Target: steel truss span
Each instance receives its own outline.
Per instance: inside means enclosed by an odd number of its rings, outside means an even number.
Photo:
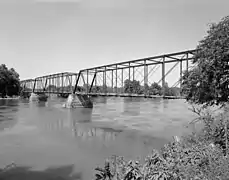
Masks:
[[[77,79],[74,92],[77,93],[77,87],[81,87],[84,86],[85,92],[92,95],[99,95],[110,96],[114,95],[121,96],[149,96],[148,90],[150,85],[155,82],[161,85],[164,93],[164,89],[166,85],[166,79],[172,72],[176,68],[178,68],[178,73],[171,87],[178,87],[182,79],[183,74],[184,70],[187,70],[192,67],[190,60],[193,60],[193,56],[196,50],[190,50],[176,53],[166,54],[158,56],[134,60],[118,63],[100,66],[81,70]],[[143,88],[143,92],[139,94],[133,93],[126,93],[124,88],[126,80],[133,81],[138,81]]]
[[[192,62],[196,50],[189,50],[180,52],[139,59],[117,63],[94,67],[80,70],[79,73],[67,73],[69,72],[55,74],[39,77],[33,79],[21,81],[21,86],[28,89],[32,89],[33,92],[44,92],[57,94],[64,93],[68,94],[73,93],[84,93],[92,95],[113,96],[135,96],[154,97],[154,95],[149,94],[149,88],[152,83],[158,83],[162,88],[162,96],[165,96],[165,87],[167,86],[181,88],[181,84],[183,72],[193,67]],[[125,84],[129,82],[139,83],[142,91],[138,93],[134,92],[130,93],[125,93]]]
[[[69,94],[73,92],[76,80],[78,75],[77,73],[65,72],[63,73],[59,73],[43,76],[32,79],[21,81],[21,86],[24,90],[26,92],[43,93],[43,92],[51,94]]]

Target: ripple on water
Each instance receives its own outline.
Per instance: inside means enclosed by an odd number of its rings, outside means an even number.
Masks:
[[[124,155],[129,158],[148,154],[153,147],[159,149],[172,135],[176,134],[180,131],[185,119],[192,118],[191,114],[184,103],[180,101],[175,101],[156,99],[126,98],[95,98],[96,102],[93,109],[78,108],[76,109],[64,109],[61,105],[64,99],[53,99],[44,104],[30,103],[23,101],[16,106],[4,105],[0,105],[0,149],[1,154],[0,159],[0,167],[2,162],[10,162],[14,160],[19,164],[33,167],[58,166],[71,162],[81,169],[86,169],[85,174],[90,173],[92,168],[98,163],[102,163],[107,156],[113,154],[120,155]],[[8,149],[7,143],[15,144],[15,148]],[[11,120],[1,120],[7,117],[11,118]],[[8,131],[3,129],[8,127]]]

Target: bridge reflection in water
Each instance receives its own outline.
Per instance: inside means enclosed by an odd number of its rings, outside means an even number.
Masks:
[[[112,128],[108,127],[105,127],[104,124],[100,123],[94,123],[94,124],[91,122],[92,118],[92,109],[79,108],[79,109],[70,112],[70,120],[72,132],[73,136],[83,141],[98,141],[103,142],[105,143],[110,141],[115,140],[116,137],[118,133],[123,132],[120,130],[116,130]],[[80,115],[80,118],[78,117],[79,118],[76,117]]]
[[[93,111],[92,109],[84,108],[77,108],[75,109],[67,110],[65,114],[65,119],[63,116],[58,119],[53,120],[43,121],[40,125],[41,128],[46,131],[51,132],[69,130],[69,128],[72,135],[72,136],[82,141],[96,141],[105,142],[105,143],[110,141],[115,140],[116,137],[118,133],[122,132],[122,130],[118,130],[114,129],[111,127],[107,127],[107,125],[103,123],[93,123],[92,120],[92,115]],[[47,103],[40,103],[36,105],[39,107],[46,107]]]

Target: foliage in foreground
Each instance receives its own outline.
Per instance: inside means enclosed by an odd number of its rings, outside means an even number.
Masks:
[[[181,143],[177,143],[173,142],[165,146],[162,150],[162,156],[156,151],[152,151],[152,154],[146,158],[144,164],[141,164],[137,161],[131,161],[127,162],[124,158],[120,157],[114,157],[109,160],[109,162],[106,162],[104,169],[98,168],[95,169],[101,173],[96,173],[96,180],[103,180],[107,179],[112,180],[153,180],[166,179],[171,180],[196,179],[211,180],[222,179],[226,179],[229,175],[228,168],[229,170],[228,157],[224,156],[221,151],[217,148],[209,145],[197,144],[190,147],[185,144]]]
[[[165,145],[162,149],[160,153],[154,150],[152,152],[145,160],[143,164],[137,161],[131,161],[127,162],[123,157],[118,157],[114,156],[105,162],[105,168],[97,168],[96,180],[107,180],[105,179],[114,180],[159,180],[163,179],[168,180],[187,180],[191,179],[200,180],[226,180],[229,176],[229,158],[227,155],[229,152],[226,144],[229,139],[228,132],[229,126],[229,122],[224,120],[227,117],[219,116],[214,116],[208,112],[201,114],[200,111],[196,111],[201,116],[196,120],[198,120],[204,123],[204,127],[202,131],[185,137],[180,141],[175,141]],[[228,122],[225,127],[224,122]]]

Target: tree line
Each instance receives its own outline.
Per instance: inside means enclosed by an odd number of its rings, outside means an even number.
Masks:
[[[12,68],[8,69],[8,68],[5,64],[1,64],[0,67],[0,97],[4,98],[8,96],[10,96],[19,95],[20,89],[20,83],[19,74],[14,70],[16,69]]]

